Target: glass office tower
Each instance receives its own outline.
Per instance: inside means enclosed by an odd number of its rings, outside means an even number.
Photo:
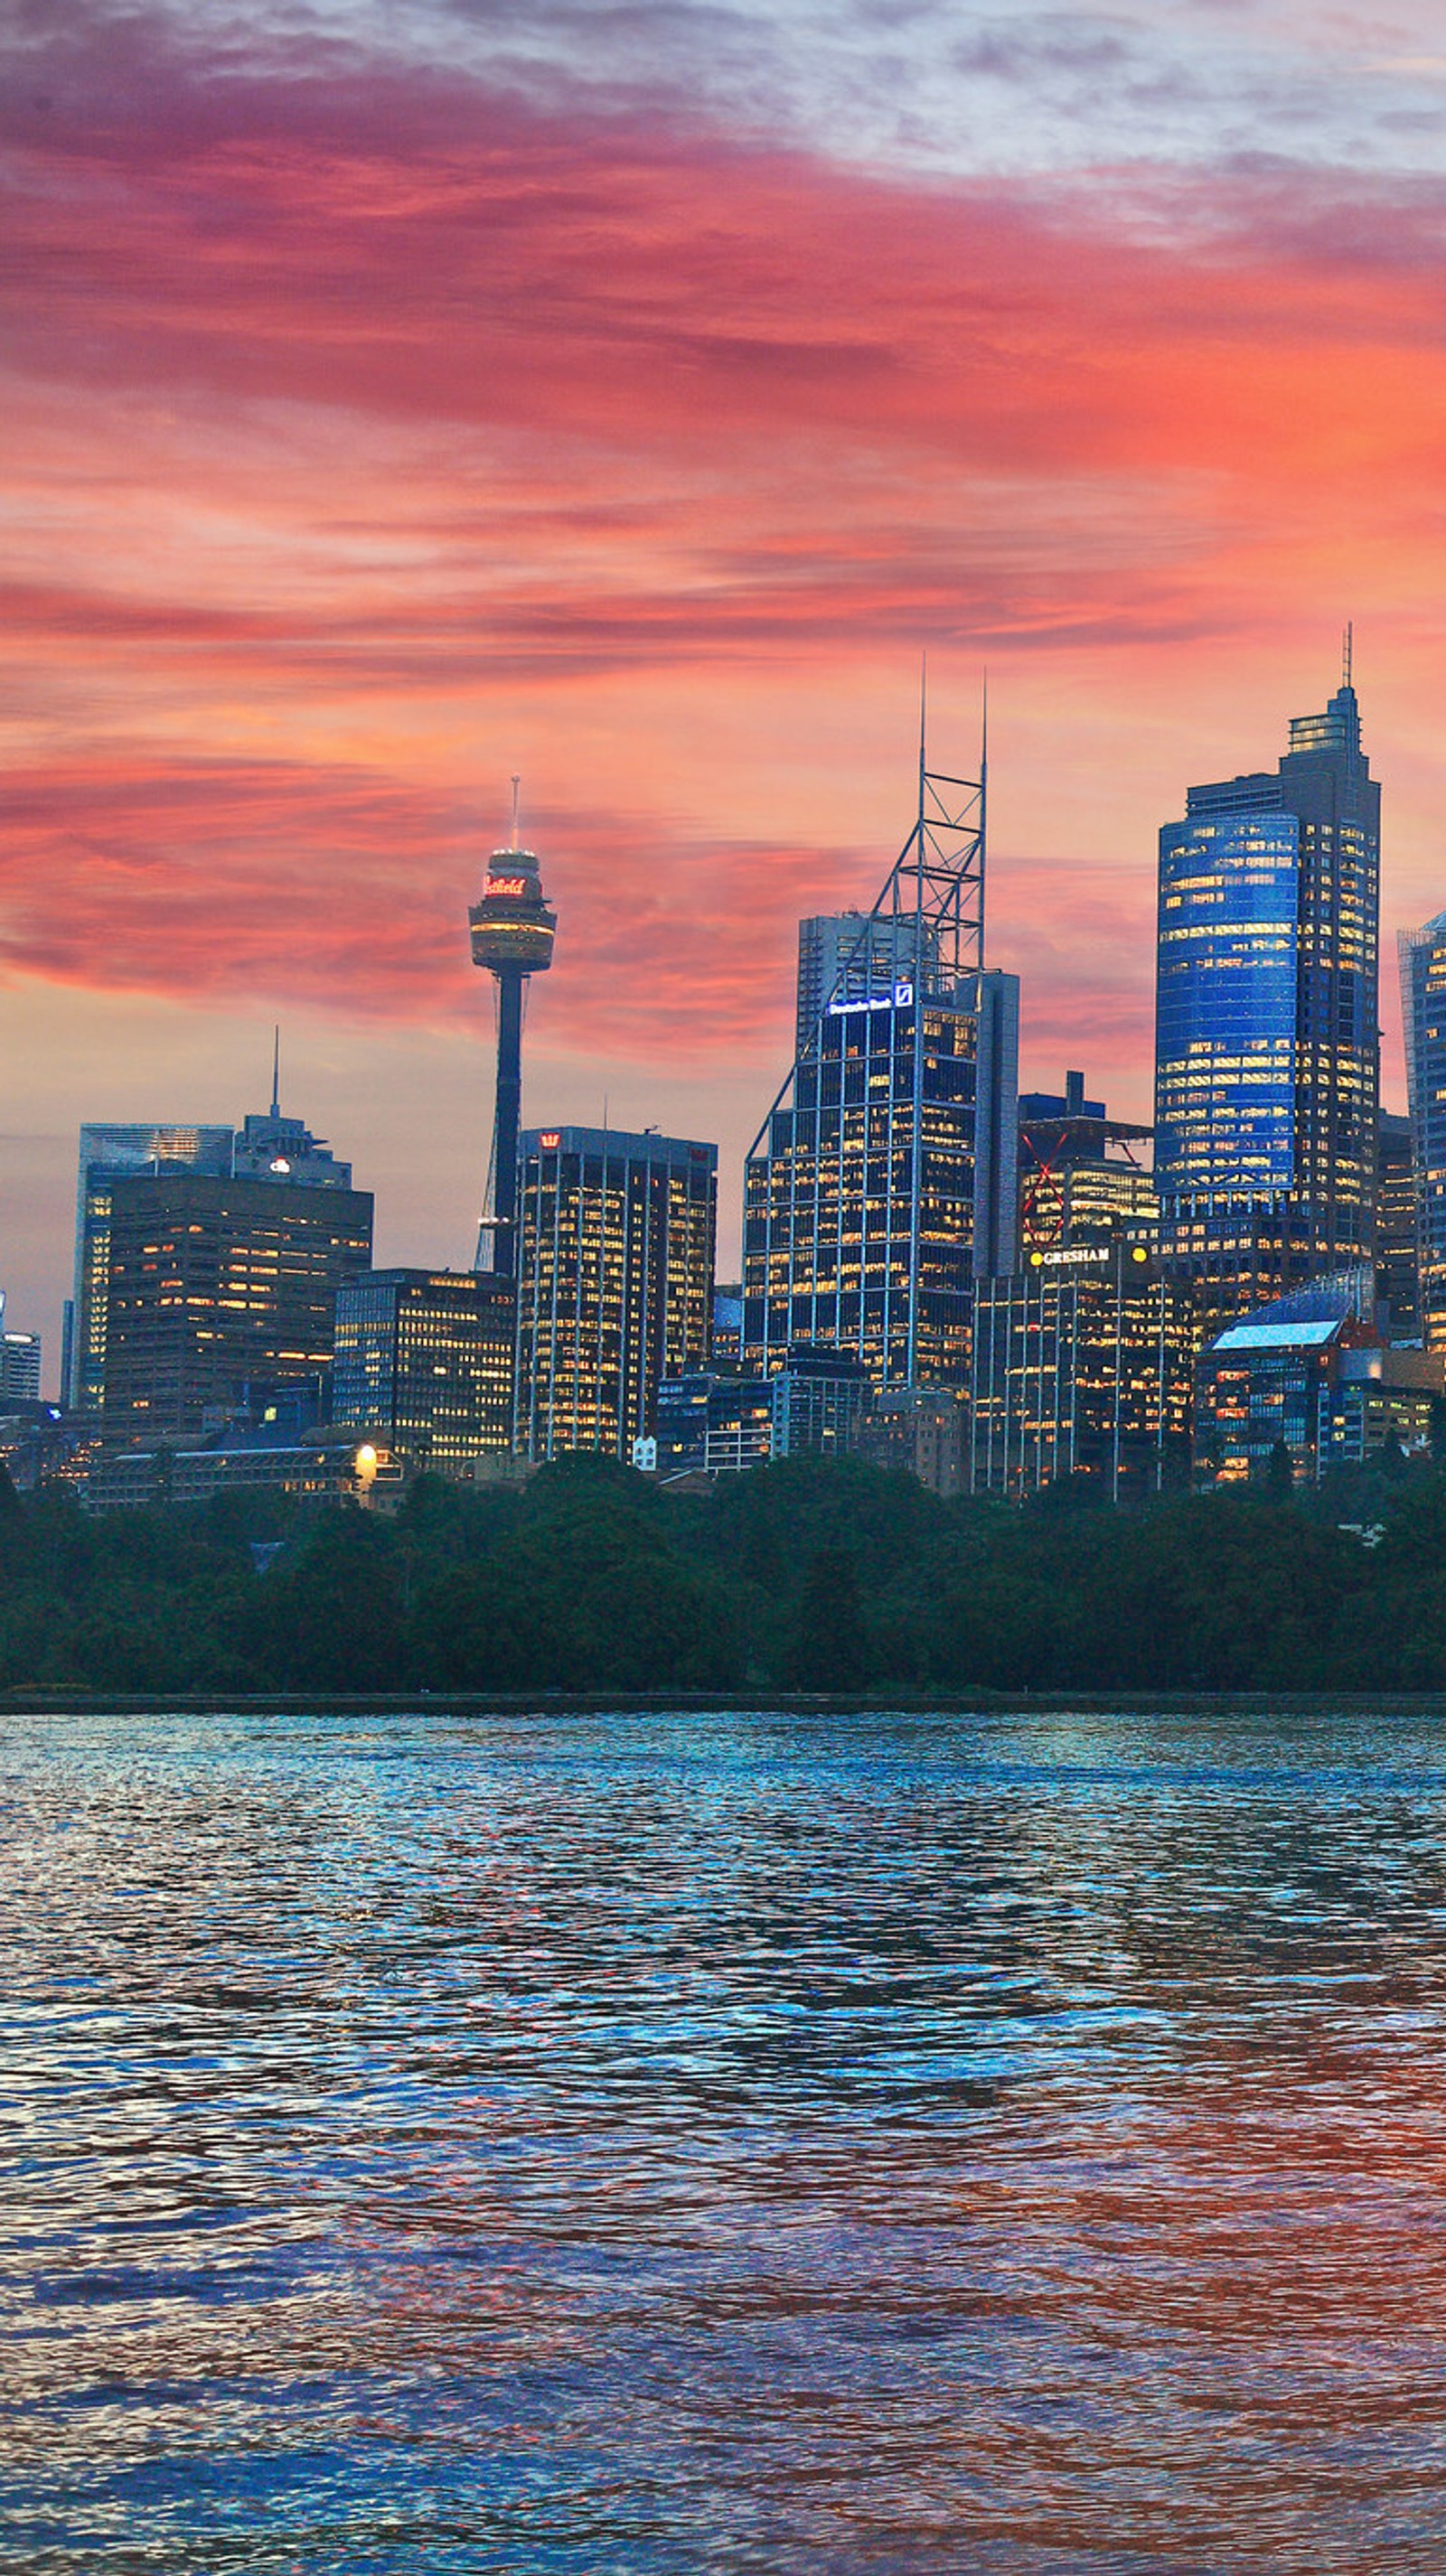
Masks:
[[[1112,1242],[1033,1250],[1022,1274],[977,1285],[972,1339],[968,1465],[969,1491],[1018,1499],[1063,1479],[1083,1476],[1114,1502],[1145,1496],[1189,1475],[1193,1334],[1188,1292],[1161,1276],[1150,1239],[1120,1233]]]
[[[1358,702],[1348,677],[1321,714],[1291,721],[1290,746],[1275,770],[1190,789],[1185,820],[1160,832],[1158,925],[1155,1178],[1161,1201],[1162,1253],[1171,1274],[1192,1284],[1203,1319],[1220,1321],[1325,1271],[1369,1257],[1373,1240],[1378,1080],[1379,791],[1361,748]]]
[[[635,1440],[653,1434],[659,1382],[698,1372],[709,1359],[714,1289],[717,1182],[717,1146],[658,1135],[566,1127],[525,1133],[520,1140],[518,1214],[516,1448],[535,1461],[569,1451],[599,1450],[629,1461]]]
[[[508,1274],[397,1269],[363,1272],[345,1283],[337,1298],[332,1416],[337,1425],[376,1433],[405,1461],[445,1477],[466,1477],[477,1457],[510,1451],[513,1427],[515,1286]]]
[[[1018,978],[984,966],[986,757],[973,780],[929,769],[921,717],[917,819],[870,912],[818,917],[801,925],[796,1058],[745,1160],[743,1364],[771,1377],[804,1352],[853,1356],[877,1393],[887,1388],[961,1384],[967,1374],[973,1281],[1012,1269],[1018,1245]]]
[[[1415,1202],[1415,1218],[1421,1335],[1427,1348],[1446,1348],[1446,913],[1439,914],[1420,928],[1398,934]]]
[[[1417,1193],[1410,1118],[1382,1109],[1378,1123],[1376,1223],[1376,1294],[1388,1311],[1390,1339],[1393,1345],[1409,1346],[1422,1341],[1419,1271]]]
[[[855,1352],[876,1387],[960,1383],[967,1374],[971,1296],[975,1277],[1013,1266],[1017,1236],[1017,1105],[1018,979],[998,971],[970,970],[957,987],[933,996],[902,980],[877,996],[842,995],[822,1011],[812,1049],[802,1058],[745,1167],[744,1346],[746,1363],[767,1372],[782,1367],[795,1345]]]
[[[65,1373],[61,1396],[76,1412],[99,1414],[104,1397],[108,1323],[107,1292],[114,1183],[140,1172],[160,1176],[187,1169],[220,1176],[231,1174],[235,1137],[233,1127],[172,1123],[86,1123],[80,1129],[70,1364]]]

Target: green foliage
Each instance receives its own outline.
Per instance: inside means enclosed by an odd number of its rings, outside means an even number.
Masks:
[[[1079,1482],[1052,1488],[1024,1508],[934,1498],[910,1479],[854,1460],[782,1460],[695,1496],[669,1495],[618,1463],[590,1455],[560,1459],[524,1484],[469,1488],[421,1478],[393,1518],[347,1506],[309,1513],[271,1496],[228,1496],[195,1512],[162,1507],[91,1521],[63,1486],[22,1497],[0,1484],[0,1684],[161,1693],[792,1689],[839,1694],[882,1689],[1446,1689],[1446,1469],[1391,1453],[1309,1489],[1288,1487],[1274,1460],[1255,1486],[1164,1496],[1148,1509],[1117,1513]]]

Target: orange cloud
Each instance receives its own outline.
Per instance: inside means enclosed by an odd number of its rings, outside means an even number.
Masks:
[[[1260,658],[1354,610],[1414,690],[1441,635],[1439,457],[1446,406],[1438,268],[1442,189],[1245,167],[1204,180],[1105,170],[1054,183],[906,183],[622,102],[536,107],[467,79],[303,50],[207,66],[147,21],[77,13],[4,103],[11,466],[24,522],[4,603],[14,682],[17,823],[5,863],[10,970],[64,981],[219,993],[257,987],[331,1009],[439,1019],[475,1004],[458,941],[481,836],[460,788],[521,733],[546,743],[552,809],[536,825],[565,919],[552,1001],[581,1045],[705,1056],[775,1043],[799,911],[868,895],[902,834],[877,780],[876,676],[934,641],[1007,662],[1026,712],[1015,757],[1059,842],[995,907],[1040,1050],[1148,1048],[1150,828],[1194,775],[1274,755],[1287,693],[1254,738],[1177,751],[1191,675],[1224,652]],[[1017,847],[1049,846],[1016,793]]]

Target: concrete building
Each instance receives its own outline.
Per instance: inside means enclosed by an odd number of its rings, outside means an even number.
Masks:
[[[861,1453],[880,1467],[910,1473],[929,1490],[947,1497],[967,1490],[968,1458],[968,1407],[954,1391],[917,1388],[886,1390],[877,1396],[859,1437]]]
[[[370,1194],[332,1185],[321,1188],[281,1177],[229,1179],[185,1168],[119,1178],[109,1185],[106,1314],[101,1420],[107,1445],[191,1440],[234,1419],[299,1429],[324,1418],[329,1409],[337,1298],[345,1281],[370,1267],[373,1206]]]
[[[81,1497],[86,1510],[95,1515],[167,1505],[192,1509],[229,1494],[275,1494],[310,1506],[354,1502],[365,1508],[396,1505],[406,1480],[403,1462],[383,1446],[321,1433],[306,1442],[221,1442],[194,1449],[182,1447],[116,1451],[95,1458],[84,1480]]]

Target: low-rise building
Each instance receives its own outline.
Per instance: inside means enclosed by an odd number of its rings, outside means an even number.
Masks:
[[[1446,1383],[1446,1353],[1389,1346],[1374,1314],[1369,1271],[1361,1270],[1266,1307],[1219,1333],[1203,1352],[1196,1377],[1196,1465],[1203,1476],[1223,1485],[1263,1475],[1282,1443],[1297,1482],[1318,1482],[1332,1467],[1365,1465],[1393,1446],[1410,1455],[1431,1447],[1434,1403]]]
[[[664,1479],[701,1472],[710,1475],[743,1471],[772,1457],[846,1454],[857,1450],[870,1413],[871,1393],[863,1366],[852,1354],[799,1349],[790,1353],[786,1367],[770,1376],[733,1377],[706,1370],[660,1383],[654,1435],[634,1443],[633,1462]]]
[[[167,1503],[179,1507],[198,1506],[228,1492],[284,1494],[311,1505],[347,1501],[383,1509],[400,1499],[405,1480],[404,1462],[382,1444],[326,1434],[292,1445],[246,1441],[194,1449],[169,1448],[109,1452],[93,1464],[81,1491],[85,1508],[94,1515]]]
[[[910,1473],[931,1492],[951,1496],[965,1490],[968,1464],[967,1410],[961,1398],[946,1388],[887,1389],[877,1395],[860,1440],[861,1453],[877,1465]]]

